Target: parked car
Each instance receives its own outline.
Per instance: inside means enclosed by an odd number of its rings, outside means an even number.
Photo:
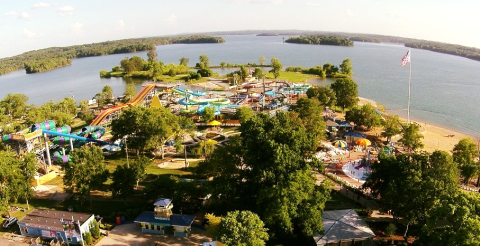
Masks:
[[[7,228],[14,224],[16,221],[17,223],[17,218],[15,217],[11,217],[9,218],[4,221],[3,228]]]

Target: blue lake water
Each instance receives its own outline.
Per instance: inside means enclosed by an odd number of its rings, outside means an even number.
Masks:
[[[245,36],[224,36],[226,42],[222,44],[186,44],[157,46],[158,59],[166,63],[178,63],[181,57],[189,57],[191,66],[198,62],[199,55],[206,54],[210,59],[210,63],[217,66],[221,62],[239,63],[259,63],[259,57],[263,55],[267,58],[267,63],[274,56],[280,59],[284,66],[295,66],[310,67],[327,63],[338,65],[346,58],[351,58],[354,73],[353,78],[358,84],[360,96],[372,99],[384,105],[388,111],[406,117],[409,66],[401,67],[401,59],[408,49],[400,45],[364,43],[356,42],[354,47],[320,46],[282,43],[282,36],[262,37],[247,35]],[[477,108],[480,104],[480,80],[480,62],[459,57],[422,50],[412,49],[411,55],[412,63],[412,81],[411,114],[412,118],[480,137],[480,112]],[[74,94],[77,101],[91,98],[106,85],[112,86],[115,95],[122,95],[126,82],[121,78],[99,79],[99,70],[109,70],[114,66],[118,65],[121,59],[135,55],[146,58],[146,51],[133,54],[125,54],[75,59],[70,66],[43,73],[26,75],[23,70],[0,76],[0,99],[8,93],[25,93],[29,98],[29,103],[40,104],[50,100],[56,101]],[[231,71],[218,69],[221,74]]]

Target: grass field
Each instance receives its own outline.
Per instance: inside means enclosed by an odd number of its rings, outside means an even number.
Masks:
[[[289,72],[281,71],[280,74],[280,76],[276,79],[281,80],[286,80],[292,82],[298,82],[303,83],[301,82],[306,82],[307,79],[318,77],[318,76],[308,74],[304,74],[296,72]],[[274,77],[273,73],[268,72],[266,75],[268,78],[273,79]]]

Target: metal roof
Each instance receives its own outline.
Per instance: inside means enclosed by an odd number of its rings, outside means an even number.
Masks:
[[[172,199],[164,198],[159,198],[159,200],[158,198],[154,204],[154,206],[156,206],[167,207],[172,201]]]

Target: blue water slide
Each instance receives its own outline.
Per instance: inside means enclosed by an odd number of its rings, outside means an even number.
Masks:
[[[98,140],[92,138],[88,138],[82,137],[75,135],[62,133],[54,131],[44,130],[43,131],[43,132],[49,134],[59,136],[67,137],[71,138],[76,139],[87,142],[96,142],[105,145],[113,145],[112,143]]]
[[[206,92],[197,92],[197,93],[186,91],[182,89],[178,88],[174,88],[173,91],[181,94],[189,94],[195,96],[205,96],[206,94]]]

